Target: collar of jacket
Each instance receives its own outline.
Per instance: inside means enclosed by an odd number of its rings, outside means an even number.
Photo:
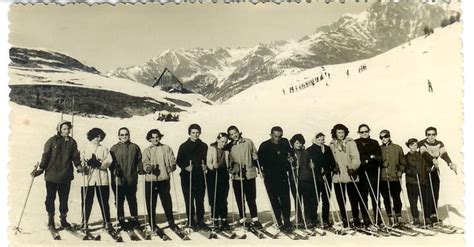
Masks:
[[[157,147],[165,145],[161,143],[161,142],[159,143],[158,144],[158,145],[151,144],[150,147]]]
[[[192,141],[191,138],[188,138],[187,142],[194,143],[198,143],[202,142],[201,139],[197,139],[196,141]]]
[[[386,144],[382,144],[382,146],[390,146],[388,145],[392,144],[392,142],[390,139]]]
[[[125,141],[127,142],[123,142],[119,141],[118,144],[121,145],[127,145],[131,144],[131,141],[129,140]]]
[[[244,137],[243,139],[242,135],[239,139],[240,140],[234,141],[234,145],[235,144],[245,143],[246,141]]]
[[[353,139],[349,137],[347,137],[343,140],[342,140],[345,145],[347,142],[353,141]],[[333,139],[331,142],[331,144],[333,144],[337,143],[338,140],[337,139]]]
[[[59,134],[57,134],[57,138],[65,140],[66,142],[70,140],[72,138],[69,136],[63,136]]]

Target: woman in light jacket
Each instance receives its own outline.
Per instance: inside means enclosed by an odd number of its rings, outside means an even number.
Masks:
[[[359,217],[359,207],[363,214],[364,221],[370,222],[368,218],[368,215],[362,204],[362,201],[357,191],[357,190],[362,191],[359,187],[359,179],[357,176],[357,170],[360,165],[360,158],[356,143],[352,139],[348,137],[349,131],[347,127],[342,124],[336,124],[331,131],[333,140],[331,141],[330,146],[336,163],[332,179],[336,193],[336,197],[344,227],[348,227],[349,223],[347,213],[345,206],[346,198],[346,190],[350,202],[352,213],[354,226],[360,226],[361,223]]]
[[[172,148],[160,142],[163,136],[158,129],[152,129],[147,134],[146,139],[152,144],[143,151],[142,158],[143,169],[145,172],[145,196],[148,215],[148,221],[151,227],[154,232],[161,231],[156,222],[156,212],[157,196],[159,195],[170,229],[176,231],[178,228],[174,220],[172,205],[172,201],[170,193],[170,173],[176,171],[176,161]]]
[[[82,227],[87,229],[87,227],[93,204],[93,200],[94,194],[96,194],[101,211],[104,223],[103,224],[107,230],[111,230],[112,226],[110,221],[109,194],[109,182],[108,169],[112,161],[108,148],[101,145],[102,142],[106,135],[102,129],[98,128],[92,128],[87,134],[88,143],[81,152],[82,164],[83,169],[81,169],[82,177],[81,197],[82,199]]]
[[[229,179],[230,177],[227,169],[228,165],[229,152],[225,148],[229,139],[227,133],[222,132],[218,134],[216,141],[209,146],[207,153],[207,174],[208,188],[207,186],[209,203],[211,207],[211,216],[213,220],[214,227],[223,230],[229,230],[230,228],[227,219],[228,210],[227,207],[227,200],[229,189]]]

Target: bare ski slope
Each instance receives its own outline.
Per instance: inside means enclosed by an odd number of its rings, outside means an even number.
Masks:
[[[236,124],[246,137],[253,139],[257,147],[268,137],[270,128],[274,125],[281,125],[287,138],[297,133],[304,133],[309,147],[312,137],[318,132],[326,133],[328,142],[331,128],[335,123],[344,123],[351,129],[350,137],[357,138],[356,129],[361,122],[371,125],[373,138],[377,138],[380,129],[390,129],[394,142],[406,148],[403,144],[410,137],[423,138],[425,128],[432,125],[438,127],[438,138],[446,144],[449,154],[462,172],[457,177],[441,162],[441,181],[440,206],[450,205],[452,223],[460,226],[464,225],[462,157],[460,152],[462,145],[462,63],[460,35],[462,31],[462,25],[453,25],[443,29],[436,29],[434,34],[426,38],[422,37],[374,58],[347,64],[325,66],[325,70],[331,73],[328,87],[324,86],[327,79],[315,86],[289,95],[283,95],[282,88],[308,80],[319,74],[322,68],[312,69],[259,84],[239,94],[220,105],[207,107],[183,117],[179,123],[167,123],[155,122],[149,116],[126,119],[91,119],[75,117],[74,137],[80,148],[86,144],[86,132],[93,127],[100,127],[108,134],[103,144],[108,147],[117,142],[116,131],[123,126],[130,127],[132,139],[144,149],[148,144],[144,137],[150,128],[159,128],[164,134],[163,143],[169,144],[176,153],[179,146],[187,137],[187,125],[195,122],[201,124],[203,130],[202,139],[208,143],[212,143],[218,132],[223,131],[231,124]],[[40,159],[44,142],[54,134],[56,124],[60,118],[59,114],[34,109],[11,103],[12,110],[11,119],[12,133],[10,139],[9,188],[10,218],[12,226],[16,224],[30,180],[29,173],[36,162]],[[47,216],[44,207],[45,189],[42,175],[35,181],[22,224],[24,231],[30,233],[16,236],[9,232],[12,246],[24,246],[34,244],[76,244],[105,246],[115,244],[105,239],[100,242],[81,242],[66,233],[62,233],[64,241],[54,243],[46,229]],[[434,246],[451,246],[465,243],[462,235],[438,235],[434,237],[371,238],[362,236],[340,237],[331,235],[297,243],[305,245],[343,245],[362,244],[366,246],[406,246],[423,244]],[[228,240],[206,241],[196,235],[193,245],[250,244],[296,244],[287,239],[258,241],[250,235],[251,240],[233,241]],[[80,176],[76,174],[71,188],[69,219],[74,222],[80,222]],[[269,210],[262,184],[258,182],[257,202],[260,212]],[[179,209],[173,196],[175,211],[184,212],[184,202],[176,173]],[[139,184],[138,193],[139,213],[144,214],[143,186]],[[96,200],[90,222],[101,221],[100,211]],[[145,245],[158,244],[161,240],[143,241],[132,245]],[[433,83],[434,93],[427,93],[427,79]],[[367,70],[361,73],[357,71],[361,64],[367,65]],[[111,197],[110,201],[112,217],[116,214]],[[229,194],[229,210],[233,211],[231,204],[234,198]],[[162,208],[158,203],[158,211],[162,220]],[[183,244],[175,239],[170,245]],[[345,75],[348,68],[351,76]]]

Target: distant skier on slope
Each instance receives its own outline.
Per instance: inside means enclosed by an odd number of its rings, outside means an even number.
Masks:
[[[350,74],[348,68],[346,72],[347,77],[349,77]]]
[[[427,80],[428,88],[428,92],[432,93],[433,91],[433,89],[431,81],[429,79]]]
[[[71,182],[74,178],[73,171],[74,166],[79,170],[84,169],[81,165],[80,154],[78,150],[76,141],[70,136],[71,131],[73,127],[71,122],[63,120],[57,126],[57,134],[50,138],[48,140],[44,146],[44,150],[39,167],[31,172],[31,175],[35,177],[45,173],[46,189],[46,197],[45,204],[48,215],[48,227],[51,231],[55,229],[54,217],[55,213],[55,205],[56,193],[59,197],[59,202],[60,222],[62,227],[69,228],[72,226],[67,222],[68,205],[68,201],[70,190]]]

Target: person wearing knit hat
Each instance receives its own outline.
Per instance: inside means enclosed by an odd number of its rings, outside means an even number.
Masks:
[[[379,136],[382,142],[381,148],[382,152],[382,164],[380,188],[380,192],[383,198],[386,211],[389,217],[390,224],[396,224],[400,223],[401,217],[402,202],[400,198],[401,188],[400,180],[404,172],[405,172],[406,162],[402,148],[399,145],[392,143],[391,138],[390,131],[386,130],[382,130]],[[392,200],[393,202],[393,208],[392,205]]]
[[[53,137],[49,138],[45,144],[40,164],[30,174],[35,177],[45,173],[44,177],[46,182],[46,197],[45,204],[48,215],[48,229],[55,229],[54,217],[55,213],[55,202],[56,194],[58,194],[59,200],[60,223],[63,228],[70,228],[71,226],[67,221],[68,205],[68,201],[71,183],[74,177],[73,173],[74,167],[81,169],[81,163],[80,154],[78,150],[76,141],[70,136],[72,125],[70,121],[60,121],[57,126],[56,133]]]

